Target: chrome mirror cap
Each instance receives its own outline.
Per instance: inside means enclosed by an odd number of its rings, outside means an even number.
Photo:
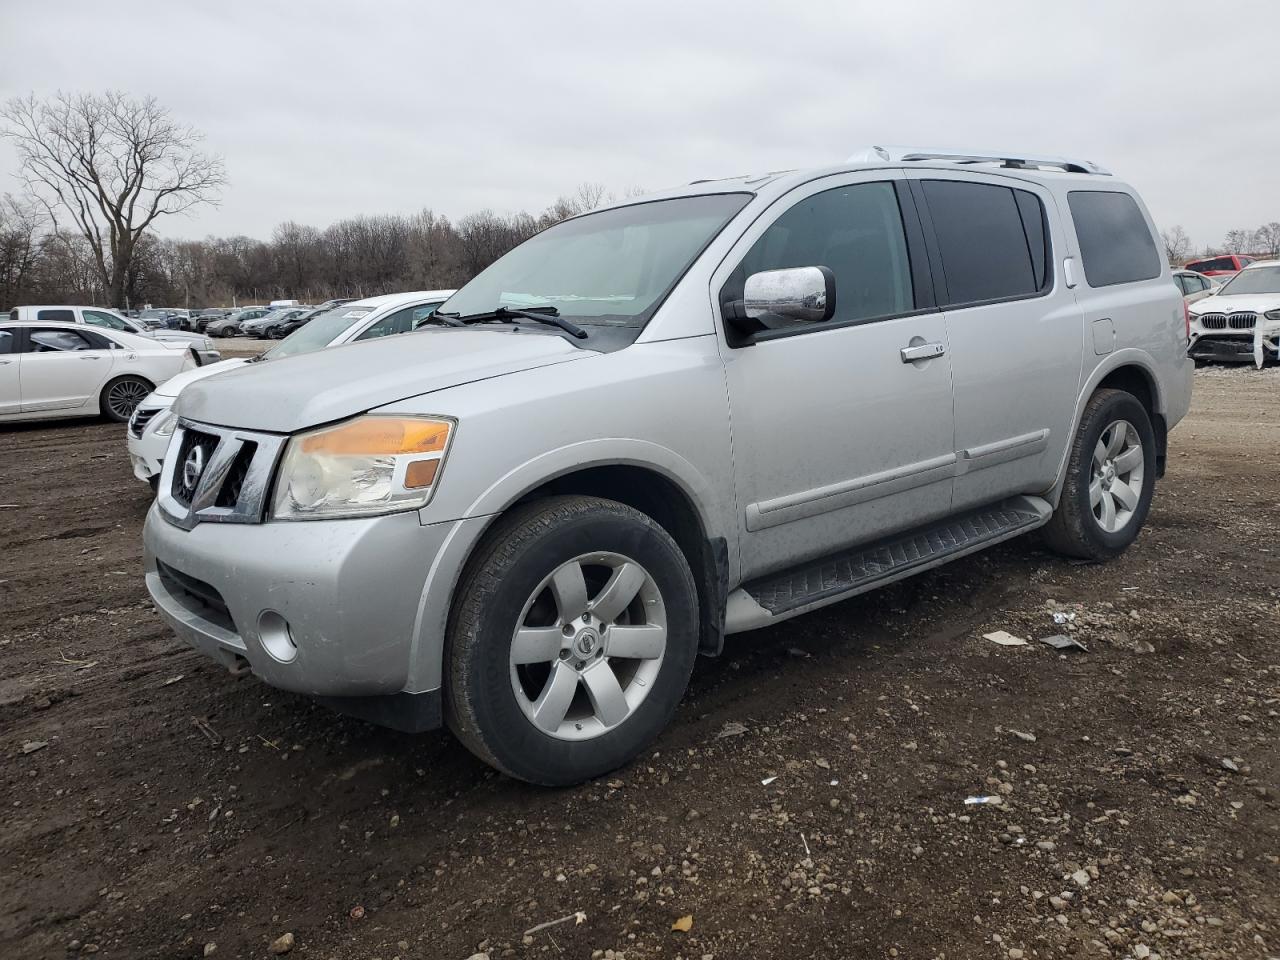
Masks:
[[[770,315],[803,322],[821,322],[831,319],[835,312],[836,296],[834,274],[829,268],[821,266],[809,266],[763,271],[750,275],[745,282],[744,293],[745,315],[751,319],[759,319]]]

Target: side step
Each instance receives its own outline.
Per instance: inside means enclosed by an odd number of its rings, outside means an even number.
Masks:
[[[971,512],[947,518],[884,540],[807,562],[799,566],[746,583],[729,595],[726,613],[726,634],[758,628],[878,587],[1040,527],[1047,522],[1053,510],[1047,502],[1035,497],[1017,497]]]

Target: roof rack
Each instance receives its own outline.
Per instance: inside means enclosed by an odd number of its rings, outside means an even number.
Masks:
[[[893,146],[873,146],[849,157],[847,161],[863,163],[914,161],[942,161],[967,164],[988,163],[998,163],[1005,167],[1021,169],[1032,169],[1046,167],[1060,169],[1066,172],[1109,176],[1110,172],[1092,161],[1071,159],[1063,157],[1043,156],[1013,151],[964,151],[943,149]]]

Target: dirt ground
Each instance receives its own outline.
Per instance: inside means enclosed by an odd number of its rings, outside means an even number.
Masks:
[[[1125,557],[1106,565],[1070,565],[1026,539],[776,628],[732,638],[722,659],[700,661],[688,699],[656,750],[612,778],[561,791],[530,788],[491,773],[444,733],[410,737],[365,725],[220,669],[177,643],[148,604],[140,573],[140,531],[150,492],[130,475],[120,426],[74,423],[0,430],[0,957],[265,958],[281,936],[292,935],[292,956],[362,960],[489,957],[764,958],[1272,957],[1280,955],[1280,745],[1280,375],[1212,368],[1198,372],[1193,413],[1172,435],[1170,466],[1144,533]],[[1030,639],[1068,631],[1089,649],[1062,655],[1038,643],[1002,648],[980,637],[999,628]],[[970,796],[997,796],[1000,804],[966,805]]]

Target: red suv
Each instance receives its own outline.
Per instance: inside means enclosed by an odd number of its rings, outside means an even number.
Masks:
[[[1222,276],[1233,275],[1255,260],[1250,257],[1231,254],[1191,262],[1185,265],[1184,269],[1195,271],[1208,276]]]

